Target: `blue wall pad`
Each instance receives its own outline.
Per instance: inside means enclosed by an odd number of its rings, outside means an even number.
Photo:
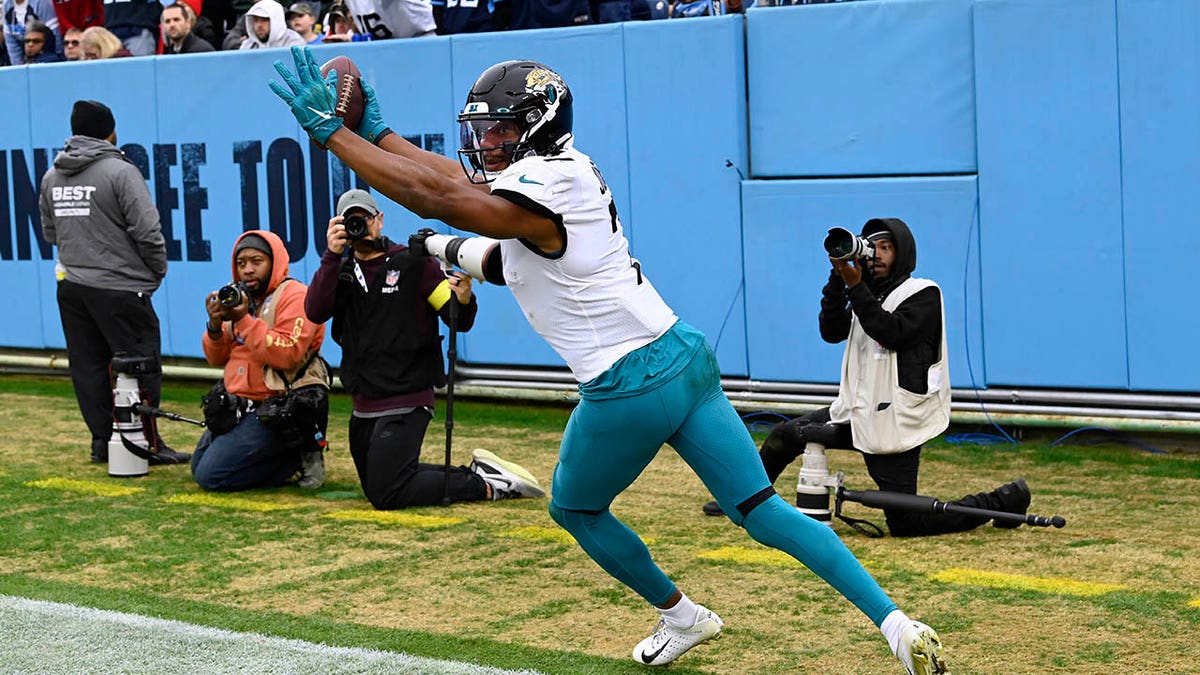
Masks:
[[[54,158],[48,151],[31,152],[30,135],[29,73],[33,68],[0,68],[0,91],[6,92],[4,122],[0,124],[0,264],[0,285],[22,300],[6,303],[6,317],[0,329],[0,344],[42,348],[47,345],[47,340],[62,342],[55,295],[53,264],[48,268],[41,262],[43,252],[37,196],[40,192],[41,166]]]
[[[1195,391],[1200,380],[1200,360],[1167,356],[1176,353],[1179,336],[1200,335],[1200,319],[1194,311],[1180,311],[1179,295],[1194,284],[1192,259],[1200,247],[1200,231],[1194,226],[1200,209],[1200,193],[1195,184],[1200,172],[1200,102],[1200,45],[1200,5],[1191,0],[1119,0],[1117,4],[1120,54],[1123,209],[1125,229],[1125,269],[1130,382],[1133,389]]]
[[[1121,174],[1117,79],[1115,5],[1071,0],[1007,0],[1003,2],[981,2],[975,5],[975,29],[984,314],[988,383],[1123,388],[1128,387],[1122,270]]]
[[[724,375],[746,375],[745,310],[742,289],[742,259],[740,231],[740,177],[747,169],[743,19],[735,15],[687,22],[628,22],[625,26],[625,75],[631,210],[620,215],[631,234],[632,254],[640,260],[650,280],[680,317],[703,331],[715,346]],[[577,116],[604,114],[600,109],[579,108]],[[728,54],[729,58],[713,59],[713,53]],[[704,68],[680,67],[703,62]]]
[[[960,0],[909,0],[760,8],[747,11],[748,75],[751,165],[754,177],[781,177],[968,173],[975,172],[975,130],[972,68],[971,3]]]
[[[976,189],[974,176],[937,178],[909,178],[749,181],[743,183],[743,217],[750,375],[752,379],[837,383],[844,343],[833,345],[823,342],[817,329],[821,291],[832,269],[822,243],[829,227],[842,227],[858,233],[868,219],[878,217],[899,217],[909,225],[916,239],[918,255],[915,276],[933,279],[943,289],[952,386],[962,387],[983,386],[983,336],[980,325],[978,230],[976,224]]]

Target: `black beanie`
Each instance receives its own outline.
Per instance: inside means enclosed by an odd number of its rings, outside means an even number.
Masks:
[[[103,140],[108,138],[113,132],[115,128],[115,121],[111,110],[103,103],[92,100],[79,100],[74,103],[70,119],[72,135],[81,135]]]
[[[258,234],[248,233],[241,238],[235,248],[234,255],[236,257],[238,253],[245,249],[255,249],[266,253],[268,257],[273,259],[273,252],[269,243],[265,238]]]

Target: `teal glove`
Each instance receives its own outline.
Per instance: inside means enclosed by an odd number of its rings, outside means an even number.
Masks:
[[[378,145],[380,140],[392,132],[384,121],[374,88],[363,79],[359,79],[365,101],[363,116],[356,130],[358,135],[368,141]]]
[[[317,142],[324,147],[331,135],[343,126],[343,120],[334,113],[336,100],[333,92],[336,86],[337,73],[331,70],[328,77],[323,78],[308,48],[293,46],[291,50],[296,69],[295,76],[279,61],[274,61],[274,67],[286,84],[287,88],[274,81],[269,83],[271,90],[289,105],[293,114],[303,129]]]

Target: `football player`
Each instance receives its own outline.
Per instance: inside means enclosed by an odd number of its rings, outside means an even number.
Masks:
[[[590,158],[574,146],[572,96],[562,77],[546,66],[532,61],[507,61],[488,68],[475,82],[458,117],[461,128],[460,162],[415,147],[387,130],[373,88],[364,81],[365,114],[357,130],[347,130],[335,115],[332,91],[307,49],[293,49],[296,73],[275,62],[285,84],[270,83],[306,131],[376,189],[423,218],[438,219],[455,228],[502,240],[503,277],[534,329],[560,354],[578,381],[581,399],[564,430],[549,512],[601,567],[657,608],[662,617],[652,634],[633,647],[636,662],[655,666],[670,663],[692,647],[719,634],[724,624],[716,613],[690,600],[654,563],[644,542],[609,511],[612,501],[639,476],[665,442],[697,473],[731,519],[758,541],[791,554],[844,595],[882,630],[891,648],[910,673],[947,673],[937,632],[902,613],[829,527],[800,513],[775,493],[757,457],[754,442],[720,386],[720,368],[703,334],[679,319],[662,299],[630,250],[609,188]]]

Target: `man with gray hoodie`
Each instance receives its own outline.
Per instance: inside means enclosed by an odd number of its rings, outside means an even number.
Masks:
[[[247,38],[240,44],[240,49],[274,48],[279,47],[302,46],[306,44],[304,38],[288,27],[283,7],[275,0],[260,0],[249,9],[244,17],[245,27]]]
[[[115,120],[109,107],[97,101],[81,100],[74,103],[70,121],[72,134],[41,181],[40,212],[44,240],[58,247],[57,297],[73,383],[81,413],[91,433],[91,460],[105,463],[114,414],[109,365],[117,352],[154,359],[150,371],[139,379],[151,406],[159,406],[162,382],[160,327],[150,298],[166,274],[167,256],[159,215],[141,173],[116,146]],[[155,431],[151,464],[175,464],[187,461],[191,455],[175,452],[164,444]]]

